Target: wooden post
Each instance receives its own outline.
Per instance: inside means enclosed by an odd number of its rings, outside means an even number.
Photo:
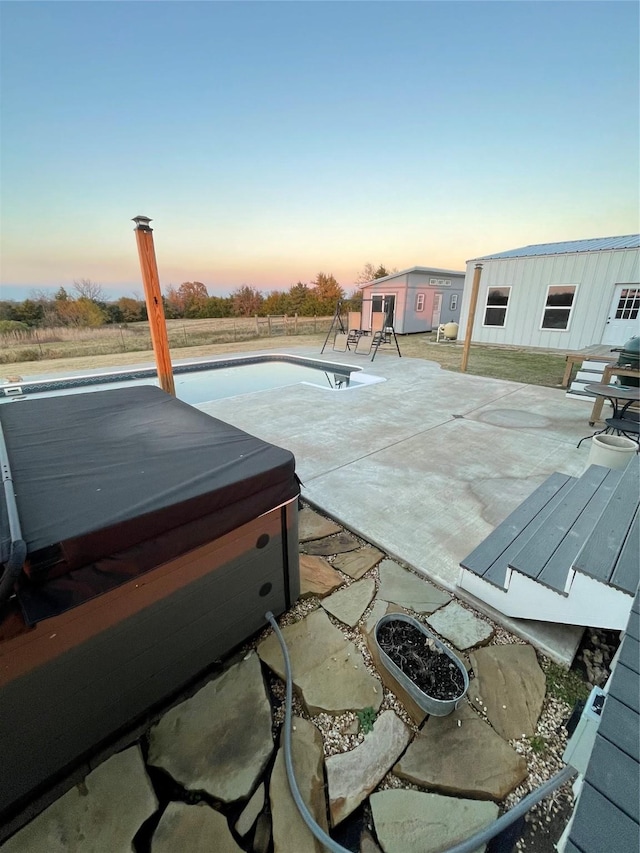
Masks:
[[[175,396],[175,389],[168,340],[167,330],[159,282],[152,232],[149,224],[152,220],[144,216],[137,216],[133,220],[136,224],[135,230],[140,264],[143,282],[152,343],[160,386],[164,391]]]
[[[482,268],[482,264],[476,264],[475,267],[469,309],[467,319],[467,324],[463,349],[461,368],[461,372],[466,372],[472,335],[480,283]]]

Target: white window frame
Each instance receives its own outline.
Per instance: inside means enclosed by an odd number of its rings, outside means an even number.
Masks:
[[[542,310],[539,330],[547,332],[564,332],[569,331],[578,290],[578,285],[574,284],[549,284],[547,288],[545,299]],[[551,287],[556,287],[573,288],[573,299],[570,307],[565,328],[552,328],[543,326],[546,311],[567,311],[567,306],[548,306],[548,301]]]
[[[450,295],[450,306],[449,311],[453,311],[457,310],[458,306],[458,302],[459,294],[455,293],[454,293]]]
[[[418,292],[416,295],[416,300],[415,309],[416,313],[424,311],[425,303],[425,292]]]
[[[506,286],[494,285],[487,288],[483,313],[483,320],[482,324],[484,328],[495,329],[505,328],[506,325],[511,297],[512,286]],[[487,308],[500,308],[503,306],[492,306],[488,305],[489,294],[491,290],[508,290],[507,302],[505,309],[504,321],[501,325],[493,324],[489,324],[485,323]]]

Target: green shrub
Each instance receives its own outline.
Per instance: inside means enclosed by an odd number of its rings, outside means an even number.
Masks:
[[[28,333],[30,327],[24,322],[13,320],[0,320],[0,335],[6,334],[17,331],[27,331]]]

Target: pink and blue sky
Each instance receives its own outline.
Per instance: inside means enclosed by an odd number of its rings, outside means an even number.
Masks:
[[[142,294],[132,219],[137,213],[152,217],[161,283],[202,280],[211,294],[224,295],[245,283],[263,290],[282,289],[330,271],[348,291],[365,262],[403,269],[417,264],[463,270],[467,258],[533,243],[636,233],[639,229],[639,8],[637,2],[401,2],[5,2],[1,2],[1,281],[3,298],[24,299],[33,288],[70,287],[75,278],[99,281],[110,296]]]

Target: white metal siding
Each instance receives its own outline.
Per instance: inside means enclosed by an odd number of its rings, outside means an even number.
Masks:
[[[490,259],[482,262],[483,267],[472,339],[481,343],[578,350],[601,341],[616,283],[640,282],[640,249],[620,250],[577,253],[526,258]],[[577,289],[569,329],[563,332],[540,329],[548,286],[554,284],[576,285]],[[487,291],[490,286],[512,286],[505,327],[483,327],[483,314]],[[466,327],[475,265],[473,261],[468,263],[461,312],[461,337]]]

